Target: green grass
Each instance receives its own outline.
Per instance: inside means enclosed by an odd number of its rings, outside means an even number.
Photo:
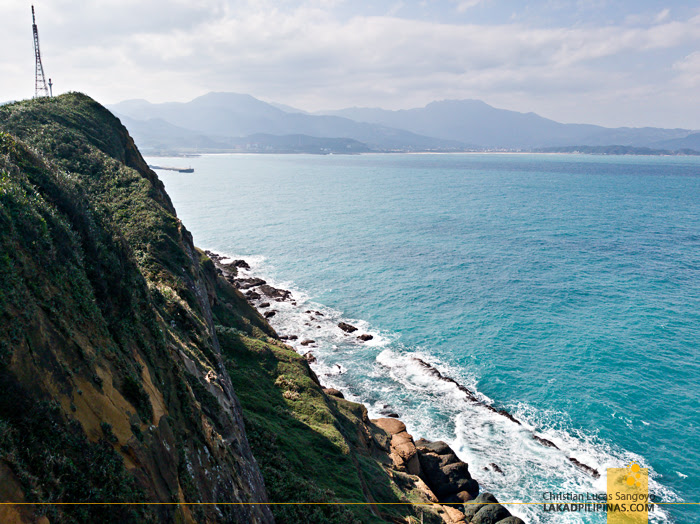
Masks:
[[[403,502],[407,500],[378,461],[371,457],[360,435],[366,416],[364,406],[327,396],[312,378],[305,359],[279,342],[251,338],[239,332],[219,326],[217,330],[228,370],[242,405],[249,442],[261,467],[271,502]],[[272,506],[277,522],[379,522],[415,514],[415,508],[408,506],[375,506],[375,513],[369,505],[326,505],[320,506]],[[294,392],[294,396],[284,394]]]

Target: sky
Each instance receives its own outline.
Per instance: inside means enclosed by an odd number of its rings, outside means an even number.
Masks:
[[[499,108],[535,113],[562,122],[577,122],[612,126],[700,127],[700,0],[649,1],[645,0],[430,0],[415,1],[315,0],[298,1],[276,0],[92,0],[88,2],[35,0],[44,69],[54,83],[54,93],[79,90],[106,104],[137,98],[153,102],[186,101],[214,90],[250,94],[261,99],[313,111],[359,106],[398,109],[421,107],[437,99],[479,99]],[[34,92],[34,64],[30,0],[0,0],[0,102],[29,98]]]

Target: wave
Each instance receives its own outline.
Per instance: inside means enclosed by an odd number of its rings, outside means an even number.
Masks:
[[[344,316],[343,312],[316,302],[293,282],[276,280],[274,267],[263,257],[224,255],[232,259],[245,258],[251,269],[238,269],[242,278],[263,277],[271,286],[291,291],[291,300],[275,302],[265,296],[251,301],[256,306],[270,302],[261,312],[276,311],[268,320],[281,337],[299,353],[314,357],[311,366],[324,385],[342,390],[346,398],[367,405],[371,419],[397,413],[411,433],[418,437],[446,441],[469,466],[471,472],[485,490],[495,492],[513,514],[533,523],[558,523],[603,522],[604,514],[545,514],[539,506],[508,505],[507,502],[543,502],[542,493],[550,491],[561,493],[606,493],[606,468],[623,467],[632,462],[649,467],[645,458],[573,427],[565,413],[535,408],[524,402],[500,404],[477,390],[478,378],[468,370],[443,361],[431,354],[428,348],[407,347],[402,344],[398,333],[380,330],[363,320]],[[656,499],[671,502],[681,501],[677,494],[660,483],[660,476],[649,468],[649,490]],[[667,512],[658,506],[656,511],[649,514],[649,521],[655,523],[672,522]],[[342,321],[358,329],[350,335],[337,326]],[[364,342],[358,339],[359,334],[371,335],[372,339]]]

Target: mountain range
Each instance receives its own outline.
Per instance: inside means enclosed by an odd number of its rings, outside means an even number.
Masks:
[[[530,113],[524,113],[496,108],[478,100],[448,100],[432,102],[424,107],[405,110],[388,110],[377,108],[350,108],[311,114],[285,105],[264,102],[250,95],[230,93],[209,93],[186,103],[176,102],[154,104],[144,100],[129,100],[107,107],[130,127],[140,147],[149,152],[253,150],[299,152],[359,152],[365,150],[390,151],[442,151],[499,149],[520,150],[566,146],[598,146],[615,145],[675,150],[682,149],[700,149],[700,132],[686,129],[642,128],[609,128],[588,124],[565,124]],[[317,139],[348,139],[354,142],[324,142]]]
[[[203,150],[217,150],[236,149],[231,143],[231,138],[238,138],[261,134],[287,138],[289,143],[297,143],[299,135],[320,138],[345,138],[358,141],[375,150],[463,150],[466,145],[459,141],[422,136],[415,133],[378,124],[357,122],[347,118],[329,115],[313,115],[294,111],[291,107],[286,111],[248,95],[229,93],[210,93],[186,103],[170,103],[152,104],[144,100],[130,100],[108,107],[117,116],[126,118],[137,142],[146,151],[162,149],[184,149],[188,138],[192,138],[197,145],[188,148]],[[253,136],[247,143],[257,143],[260,137]]]

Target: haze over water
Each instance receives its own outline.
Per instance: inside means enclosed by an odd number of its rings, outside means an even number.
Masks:
[[[278,313],[271,321],[278,332],[316,340],[321,380],[369,406],[372,417],[385,409],[397,412],[415,438],[443,439],[452,444],[482,487],[502,500],[542,502],[542,491],[604,492],[605,478],[596,480],[567,461],[571,456],[601,471],[635,460],[651,468],[650,491],[666,501],[700,502],[700,350],[700,157],[601,157],[568,155],[410,154],[349,156],[265,155],[212,155],[187,160],[195,174],[159,172],[183,222],[194,235],[195,245],[249,260],[255,272],[294,292],[300,307],[273,304]],[[434,380],[412,358],[418,356],[524,422],[523,428],[467,401],[454,386]],[[533,522],[605,522],[605,515],[547,515],[538,507],[509,506],[510,511]],[[658,521],[694,522],[699,510],[678,505],[652,517]],[[343,319],[376,337],[363,345],[335,327]],[[556,443],[560,450],[545,447],[531,439],[531,430]],[[182,159],[159,159],[158,165],[184,164]],[[305,310],[323,311],[313,322]]]

